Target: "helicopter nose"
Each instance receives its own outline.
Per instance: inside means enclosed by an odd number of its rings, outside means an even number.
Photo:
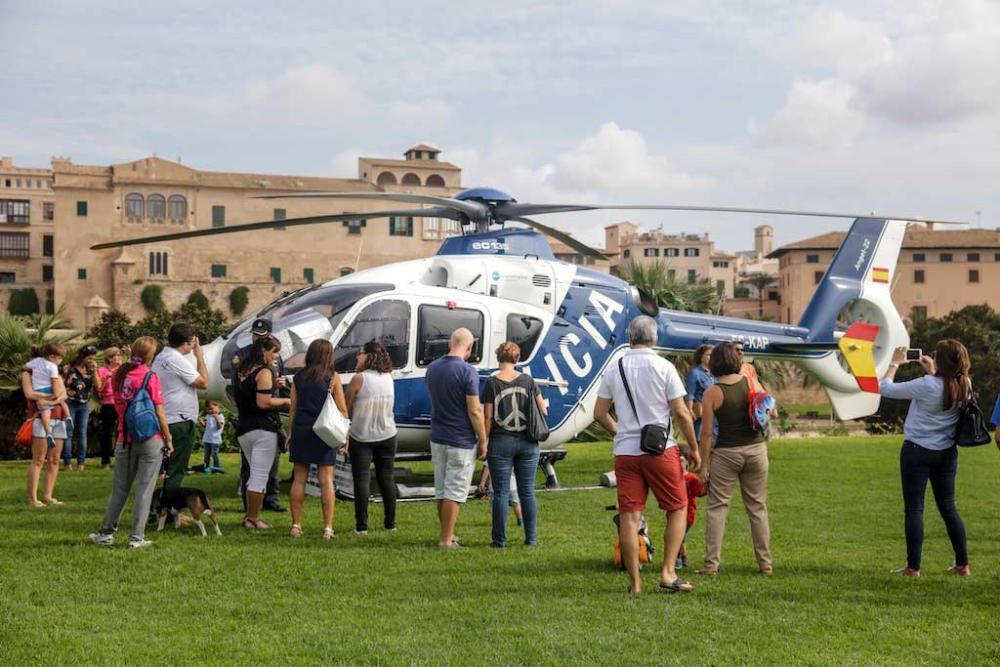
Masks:
[[[221,337],[202,347],[208,376],[208,385],[202,396],[207,399],[228,403],[228,398],[226,392],[226,381],[221,372],[222,353],[226,341]]]

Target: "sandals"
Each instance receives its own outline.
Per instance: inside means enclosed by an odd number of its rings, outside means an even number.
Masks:
[[[677,577],[672,583],[667,584],[660,582],[659,586],[661,590],[667,591],[673,593],[681,592],[688,593],[693,591],[694,587],[689,583]]]
[[[38,508],[47,506],[43,502],[36,500],[28,500],[27,503],[29,507]]]
[[[702,567],[698,569],[697,568],[696,573],[703,576],[717,576],[719,570],[703,567]]]
[[[298,524],[293,524],[290,530],[289,535],[294,538],[302,537],[303,533],[302,527]]]
[[[43,504],[56,506],[57,505],[64,505],[64,502],[54,498],[43,499]]]
[[[245,517],[243,521],[243,527],[247,529],[264,530],[271,529],[272,526],[259,519],[255,520],[250,519],[249,517]]]
[[[322,536],[322,540],[332,540],[334,536],[334,530],[331,528],[324,528]]]

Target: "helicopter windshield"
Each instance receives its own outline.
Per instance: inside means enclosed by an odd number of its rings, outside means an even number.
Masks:
[[[254,318],[267,317],[272,321],[272,333],[282,344],[280,355],[285,365],[286,374],[291,374],[303,367],[306,350],[312,341],[320,338],[330,340],[337,326],[353,305],[366,296],[376,293],[393,289],[392,284],[352,283],[309,288],[280,298],[260,311]],[[232,360],[238,351],[250,345],[252,341],[248,320],[247,324],[238,328],[227,344],[223,354],[223,375],[229,378],[232,373]]]

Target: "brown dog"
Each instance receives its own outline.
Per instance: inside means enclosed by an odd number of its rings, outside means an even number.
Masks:
[[[207,496],[202,490],[191,487],[182,487],[162,493],[162,489],[155,490],[153,498],[153,508],[158,516],[158,532],[163,530],[168,516],[173,516],[175,528],[179,527],[181,523],[181,512],[187,508],[203,537],[207,537],[207,532],[201,516],[207,516],[212,521],[214,529],[217,535],[222,536],[216,516]]]

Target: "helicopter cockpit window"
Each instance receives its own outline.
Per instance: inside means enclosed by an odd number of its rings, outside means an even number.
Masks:
[[[520,314],[509,314],[506,321],[506,340],[517,344],[520,349],[520,361],[524,362],[529,359],[539,340],[543,327],[543,323],[540,319]]]
[[[476,310],[426,305],[419,307],[418,330],[417,364],[422,367],[447,354],[449,350],[449,343],[452,332],[463,326],[471,331],[475,341],[472,352],[468,359],[468,363],[478,363],[482,358],[484,321],[483,314]]]
[[[344,336],[335,346],[335,368],[340,373],[352,373],[355,369],[356,354],[368,342],[374,340],[382,342],[390,356],[393,368],[398,369],[406,366],[408,362],[410,319],[410,307],[407,302],[396,300],[381,300],[368,305],[358,315]]]
[[[638,295],[637,303],[641,312],[651,317],[657,317],[659,314],[659,306],[654,298],[646,292],[635,288]]]

